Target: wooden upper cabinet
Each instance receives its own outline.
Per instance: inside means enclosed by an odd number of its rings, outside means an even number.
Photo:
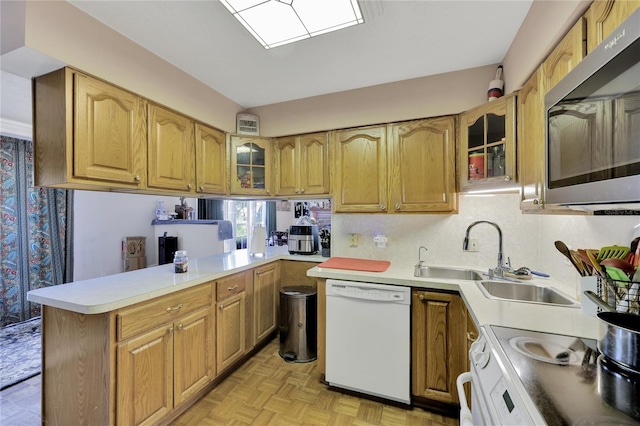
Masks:
[[[306,195],[328,195],[330,192],[329,149],[328,136],[326,132],[303,135],[299,137],[299,163],[300,188],[302,193]]]
[[[330,191],[329,180],[329,146],[327,132],[318,133],[295,136],[290,136],[276,139],[274,145],[274,195],[280,196],[285,195],[329,195]]]
[[[563,78],[583,59],[586,54],[586,22],[584,18],[579,18],[571,29],[554,49],[543,63],[543,78],[542,82],[545,94],[559,82]]]
[[[457,210],[457,201],[455,175],[455,117],[443,117],[396,124],[389,127],[389,141],[390,201],[393,205],[393,210],[397,212],[423,212],[428,211],[449,212]]]
[[[126,183],[143,184],[144,166],[143,162],[145,134],[144,101],[135,95],[77,72],[75,76],[74,141],[74,175],[77,177]]]
[[[299,150],[296,136],[289,136],[287,137],[277,138],[274,143],[274,195],[300,195],[299,171],[300,167],[299,160]]]
[[[158,105],[148,104],[148,186],[154,188],[191,192],[194,190],[194,123],[188,118]]]
[[[333,165],[335,178],[333,203],[335,212],[347,213],[352,212],[375,213],[386,212],[388,208],[387,175],[387,155],[386,126],[376,126],[348,130],[336,131],[331,134],[334,159]]]
[[[492,189],[507,186],[512,186],[516,176],[516,94],[511,94],[484,104],[460,115],[459,164],[461,190],[484,189]]]
[[[146,183],[146,115],[144,99],[124,90],[69,68],[64,68],[36,78],[33,83],[35,154],[35,185],[82,189],[103,188],[144,188]]]
[[[624,21],[628,17],[636,10],[640,7],[640,1],[636,0],[595,0],[584,15],[587,22],[587,53],[592,51]]]
[[[230,167],[230,190],[231,194],[245,195],[271,195],[272,168],[271,161],[273,139],[254,136],[231,135],[230,140],[230,157],[231,162]]]
[[[545,179],[545,131],[544,94],[541,87],[542,83],[542,70],[540,67],[529,79],[518,93],[517,111],[518,117],[518,168],[521,198],[520,203],[521,211],[534,211],[542,209],[544,204],[543,194]]]
[[[199,123],[195,123],[196,171],[196,190],[198,193],[211,194],[227,194],[226,159],[226,136],[224,132],[209,127]]]

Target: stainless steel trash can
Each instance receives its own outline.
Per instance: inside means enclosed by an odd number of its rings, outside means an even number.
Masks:
[[[317,290],[310,286],[290,286],[280,289],[280,306],[279,329],[280,347],[279,354],[286,362],[308,362],[316,360],[317,356]]]

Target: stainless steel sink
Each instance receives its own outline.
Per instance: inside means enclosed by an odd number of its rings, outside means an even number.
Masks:
[[[414,274],[416,277],[440,279],[452,279],[476,281],[484,279],[478,272],[473,270],[437,267],[421,267],[416,269]]]
[[[518,283],[502,281],[482,281],[477,284],[487,298],[494,299],[507,300],[519,302],[547,304],[575,307],[580,306],[577,302],[572,300],[550,287],[524,283]]]

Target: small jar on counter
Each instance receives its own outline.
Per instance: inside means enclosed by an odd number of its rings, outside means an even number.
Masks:
[[[186,273],[188,270],[188,258],[186,250],[179,250],[175,252],[174,261],[175,273]]]

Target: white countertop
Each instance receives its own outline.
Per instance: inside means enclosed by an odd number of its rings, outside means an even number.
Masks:
[[[227,253],[189,260],[188,273],[175,274],[173,264],[169,264],[29,291],[27,297],[28,301],[84,314],[97,314],[104,313],[171,293],[278,260],[322,262],[329,258],[317,256],[290,255],[286,246],[267,248],[265,255],[250,256],[247,250],[238,250]],[[315,267],[308,271],[307,276],[416,287],[438,290],[459,291],[477,325],[493,325],[555,333],[594,339],[598,338],[598,319],[584,314],[580,308],[576,308],[504,301],[488,299],[480,290],[476,282],[459,280],[420,278],[413,277],[413,267],[408,264],[393,264],[383,273],[343,270]],[[530,281],[558,287],[551,279],[534,279]]]
[[[599,326],[597,317],[587,316],[580,308],[496,300],[487,298],[479,288],[475,281],[445,279],[417,278],[413,276],[414,270],[412,266],[407,264],[397,265],[393,263],[386,271],[381,273],[343,270],[315,267],[306,272],[308,276],[326,278],[408,286],[429,289],[459,291],[477,326],[493,325],[553,333],[593,339],[597,339]],[[534,278],[526,282],[552,286],[556,288],[561,287],[551,279]]]
[[[188,273],[174,274],[174,264],[168,264],[92,279],[43,288],[28,292],[27,299],[32,302],[80,313],[85,314],[100,314],[181,290],[278,260],[288,260],[322,262],[329,259],[318,255],[290,255],[286,246],[267,247],[265,255],[250,256],[247,250],[238,250],[222,254],[208,256],[196,259],[189,259]]]

